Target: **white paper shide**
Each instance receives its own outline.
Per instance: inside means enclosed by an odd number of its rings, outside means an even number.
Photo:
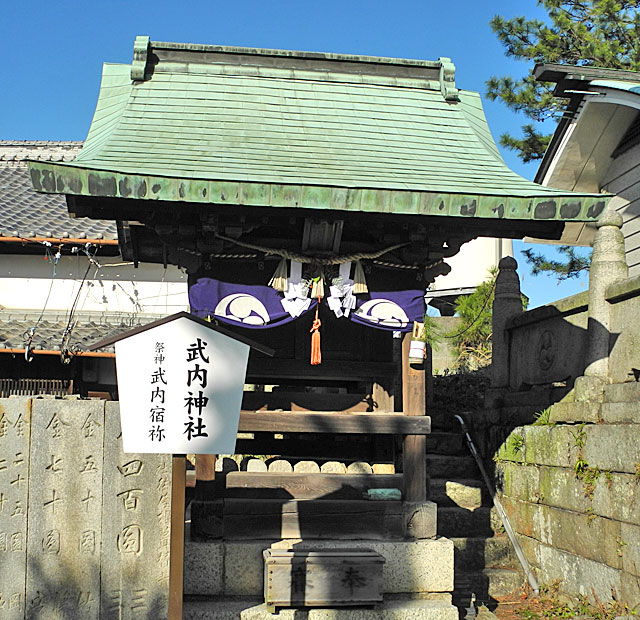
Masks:
[[[224,454],[234,453],[249,350],[249,346],[186,317],[182,317],[141,332],[116,342],[116,361],[124,451],[143,453],[181,453]]]

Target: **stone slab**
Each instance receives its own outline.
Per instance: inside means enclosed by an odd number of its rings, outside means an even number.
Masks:
[[[421,600],[390,600],[375,608],[339,609],[327,609],[321,608],[305,610],[297,609],[281,609],[276,617],[268,612],[264,604],[253,601],[234,600],[232,601],[221,601],[217,603],[192,601],[185,604],[183,616],[183,620],[273,620],[274,616],[281,620],[458,620],[459,614],[458,609],[445,601]]]
[[[102,546],[102,489],[104,426],[104,403],[100,401],[88,401],[57,399],[34,399],[32,405],[32,429],[28,516],[29,524],[28,543],[27,615],[55,620],[74,618],[98,619],[100,615],[100,554]]]
[[[0,617],[4,620],[21,620],[25,617],[26,603],[25,599],[27,555],[27,516],[29,469],[29,449],[31,430],[31,399],[23,398],[0,399],[0,567]]]
[[[332,541],[304,540],[304,546],[316,549],[343,547],[369,548],[383,556],[386,560],[383,571],[382,589],[384,593],[392,593],[449,592],[453,590],[453,542],[447,539],[441,538],[433,540],[387,542],[374,540],[352,541]],[[257,596],[263,592],[263,562],[262,553],[273,541],[246,541],[248,542],[188,543],[185,553],[195,544],[224,545],[224,595],[229,596]],[[296,544],[296,541],[285,541],[288,545]]]
[[[105,453],[104,468],[104,489],[102,507],[104,516],[103,537],[102,599],[106,612],[102,617],[111,620],[129,617],[152,617],[159,620],[168,618],[169,564],[171,493],[171,455],[123,453],[122,448],[118,403],[106,403],[105,443],[110,447]]]

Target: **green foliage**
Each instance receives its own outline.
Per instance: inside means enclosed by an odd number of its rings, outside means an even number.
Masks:
[[[451,339],[456,360],[455,367],[461,370],[475,370],[488,366],[491,362],[492,311],[497,273],[494,271],[491,275],[490,279],[480,284],[472,294],[458,297],[455,303],[456,314],[460,317],[460,323],[455,331],[443,336]]]
[[[547,10],[546,20],[530,19],[520,15],[509,20],[497,15],[489,23],[504,47],[506,55],[525,61],[542,62],[635,70],[640,70],[640,16],[638,0],[537,0],[538,5]],[[536,123],[558,115],[563,105],[552,94],[553,84],[536,82],[530,72],[526,77],[517,80],[507,76],[491,78],[487,83],[487,96],[492,100],[501,100],[512,110],[523,113]],[[500,140],[501,144],[516,151],[524,162],[541,158],[550,138],[532,124],[523,126],[523,137],[518,139],[505,133]]]
[[[527,262],[531,267],[532,274],[537,275],[541,273],[550,273],[555,274],[560,281],[573,278],[577,278],[582,272],[589,269],[591,261],[591,251],[585,256],[580,256],[575,247],[563,245],[557,247],[557,251],[564,256],[565,261],[558,261],[550,259],[541,254],[536,253],[529,249],[521,251],[526,258]]]
[[[435,318],[425,314],[423,319],[424,329],[424,334],[423,338],[426,344],[430,346],[434,351],[438,350],[443,338],[442,328],[441,327]]]
[[[555,423],[550,421],[551,410],[550,406],[534,414],[535,420],[532,426],[555,426]]]
[[[451,339],[454,353],[456,357],[455,368],[460,371],[472,371],[486,367],[491,363],[492,343],[492,309],[495,293],[495,284],[497,276],[497,269],[493,269],[488,280],[480,284],[472,294],[458,297],[455,303],[456,314],[460,319],[460,323],[454,331],[443,335],[442,338]],[[523,306],[526,310],[527,300],[523,295],[522,300]]]

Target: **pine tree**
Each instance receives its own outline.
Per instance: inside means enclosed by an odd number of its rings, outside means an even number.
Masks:
[[[505,55],[527,61],[580,65],[635,70],[640,69],[640,0],[536,0],[549,16],[545,21],[520,16],[511,19],[495,16],[490,24],[505,48]],[[523,134],[520,138],[504,133],[500,138],[501,145],[517,152],[519,157],[525,162],[541,159],[551,137],[541,132],[535,124],[558,115],[564,104],[552,95],[553,84],[537,82],[531,72],[523,78],[493,77],[487,82],[487,97],[492,100],[501,100],[512,110],[523,113],[532,121],[522,127]]]

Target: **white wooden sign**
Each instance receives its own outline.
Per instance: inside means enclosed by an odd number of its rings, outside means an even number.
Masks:
[[[115,343],[117,375],[124,451],[140,453],[175,453],[230,454],[234,453],[249,350],[249,346],[187,317],[181,317],[127,337]]]

